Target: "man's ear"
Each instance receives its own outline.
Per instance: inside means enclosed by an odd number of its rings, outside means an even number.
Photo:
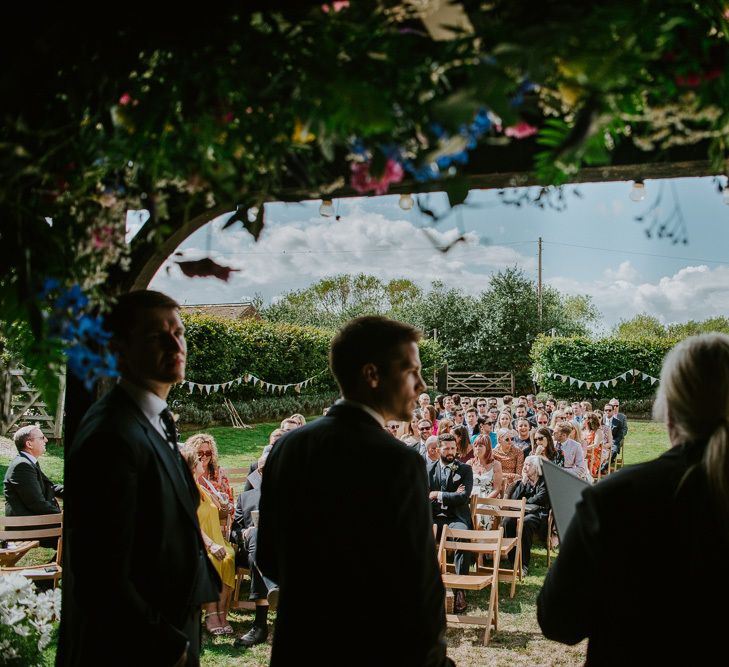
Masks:
[[[367,363],[362,368],[362,375],[368,388],[375,389],[379,386],[380,380],[380,374],[376,365],[372,363]]]

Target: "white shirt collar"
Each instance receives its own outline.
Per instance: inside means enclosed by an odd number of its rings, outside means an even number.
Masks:
[[[167,403],[154,393],[146,389],[140,387],[123,378],[119,381],[119,385],[139,408],[155,429],[165,437],[163,426],[161,424],[160,413],[168,407]]]
[[[385,420],[382,415],[370,407],[359,402],[343,398],[336,401],[336,404],[350,406],[364,411],[376,420],[383,429],[385,426]]]
[[[38,461],[38,459],[28,452],[26,451],[22,451],[23,455],[29,459],[34,465],[36,465]]]

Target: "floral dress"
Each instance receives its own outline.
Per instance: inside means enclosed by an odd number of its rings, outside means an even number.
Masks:
[[[472,496],[477,496],[482,498],[486,498],[493,492],[494,472],[494,466],[492,462],[491,470],[485,471],[479,466],[480,472],[477,473],[474,467]],[[490,530],[493,522],[493,517],[486,515],[477,515],[478,528],[485,530]]]

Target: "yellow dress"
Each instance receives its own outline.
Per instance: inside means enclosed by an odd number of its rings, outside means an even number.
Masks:
[[[221,561],[209,553],[208,556],[219,574],[224,585],[234,588],[235,576],[235,554],[231,545],[224,540],[221,529],[218,509],[204,490],[198,484],[201,500],[197,512],[201,530],[215,543],[224,545],[227,553],[226,557]]]

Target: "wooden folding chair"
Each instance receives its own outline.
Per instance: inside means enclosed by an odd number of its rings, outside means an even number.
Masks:
[[[499,580],[511,583],[510,597],[514,598],[517,580],[522,581],[521,571],[522,567],[521,542],[526,502],[526,499],[515,500],[504,498],[481,498],[473,495],[471,500],[473,525],[478,526],[478,516],[483,515],[498,518],[501,524],[506,517],[515,517],[517,524],[517,532],[516,537],[502,538],[501,558],[506,559],[513,550],[513,568],[509,569],[502,566],[499,572]],[[477,563],[477,571],[487,573],[492,570],[492,566],[485,566],[480,556]]]
[[[0,575],[12,573],[19,573],[34,581],[39,580],[52,580],[55,589],[62,574],[61,562],[62,552],[62,540],[63,512],[55,514],[15,517],[0,516],[0,539],[17,544],[24,541],[33,541],[48,538],[57,538],[56,557],[51,563],[29,567],[0,567]]]
[[[488,645],[492,625],[494,631],[498,631],[498,593],[499,561],[502,550],[502,529],[494,531],[460,530],[443,526],[438,554],[443,584],[448,589],[481,590],[491,585],[488,609],[485,616],[478,616],[446,614],[447,623],[485,626],[484,645]],[[448,572],[446,558],[449,551],[465,551],[473,553],[479,559],[484,553],[493,556],[494,568],[491,574],[482,573],[459,575]]]
[[[247,479],[249,467],[245,466],[246,467],[225,468],[225,472],[235,497],[241,492],[242,492]]]

